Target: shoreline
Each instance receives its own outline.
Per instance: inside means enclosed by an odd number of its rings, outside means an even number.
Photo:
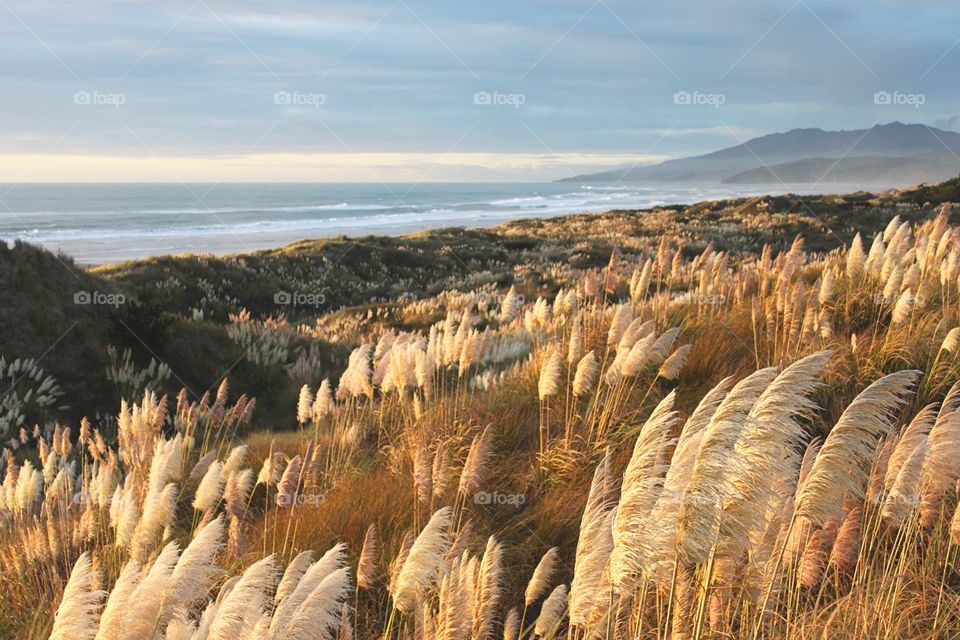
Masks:
[[[66,256],[87,269],[158,257],[192,255],[234,256],[278,249],[293,243],[337,238],[396,237],[448,228],[487,229],[504,224],[624,211],[647,212],[678,206],[697,206],[707,202],[739,201],[762,196],[784,196],[812,198],[861,192],[869,185],[789,185],[794,188],[732,191],[708,185],[599,185],[580,186],[579,192],[558,195],[545,192],[538,194],[539,185],[522,190],[487,195],[487,209],[470,206],[461,210],[447,203],[428,198],[419,202],[415,211],[369,213],[370,205],[346,204],[334,214],[316,215],[308,211],[293,214],[263,206],[263,202],[238,200],[236,213],[222,211],[209,220],[207,214],[181,215],[173,201],[169,213],[133,209],[121,212],[122,202],[107,205],[120,208],[91,214],[80,205],[75,213],[62,212],[49,218],[32,214],[33,234],[0,234],[8,244],[17,239]],[[588,196],[582,202],[573,196]]]

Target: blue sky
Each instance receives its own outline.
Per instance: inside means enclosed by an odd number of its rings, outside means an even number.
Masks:
[[[78,3],[0,0],[0,118],[0,180],[549,180],[580,172],[713,150],[765,133],[798,127],[857,128],[899,119],[959,130],[960,1],[873,1],[755,0],[732,2],[637,3],[613,0],[487,1],[355,0],[350,2],[144,1]],[[874,104],[878,90],[904,96],[901,104]]]

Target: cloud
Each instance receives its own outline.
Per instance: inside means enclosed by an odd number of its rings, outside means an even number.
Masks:
[[[515,156],[583,153],[595,156],[670,156],[707,151],[731,142],[730,129],[744,136],[798,127],[856,128],[897,117],[932,123],[950,121],[960,88],[953,82],[960,60],[949,3],[927,2],[921,11],[909,3],[856,0],[839,5],[822,0],[798,3],[743,0],[733,5],[697,0],[679,5],[639,5],[629,0],[455,3],[420,0],[373,0],[279,3],[244,0],[88,3],[82,12],[63,11],[62,2],[10,0],[4,16],[0,78],[4,88],[0,153],[19,155],[75,155],[135,158],[235,157],[253,154],[498,153]],[[899,115],[878,111],[871,98],[878,89],[925,93],[924,109]],[[677,91],[724,94],[723,108],[683,107],[672,100]],[[124,96],[122,105],[74,103],[76,92]],[[324,96],[323,103],[278,104],[273,97],[279,92]],[[473,98],[479,92],[524,98],[479,105]]]
[[[0,154],[0,172],[7,181],[16,183],[61,181],[80,182],[101,181],[105,175],[117,182],[207,182],[218,183],[241,182],[420,182],[443,181],[541,181],[632,164],[650,164],[666,159],[657,155],[601,154],[526,154],[468,152],[464,153],[349,153],[327,154],[272,153],[214,156],[172,156],[81,154],[58,154],[53,156]]]

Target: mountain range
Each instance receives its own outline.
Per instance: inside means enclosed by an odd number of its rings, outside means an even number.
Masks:
[[[795,183],[861,183],[871,185],[895,186],[940,181],[955,177],[960,173],[960,134],[924,125],[894,122],[858,130],[825,131],[819,128],[803,128],[756,137],[741,144],[702,155],[668,160],[654,165],[619,168],[605,172],[566,178],[562,182],[715,182],[740,184]]]

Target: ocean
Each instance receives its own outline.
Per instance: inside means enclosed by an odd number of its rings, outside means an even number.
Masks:
[[[570,183],[273,184],[171,184],[66,184],[0,184],[0,238],[9,244],[18,239],[70,255],[82,264],[103,264],[150,256],[185,253],[240,253],[278,246],[301,239],[378,234],[397,235],[426,229],[455,226],[470,227],[490,226],[508,220],[696,202],[704,200],[786,192],[767,185],[584,185]],[[857,187],[831,184],[812,188],[813,192],[847,193]],[[798,185],[790,185],[791,193],[809,193]]]

